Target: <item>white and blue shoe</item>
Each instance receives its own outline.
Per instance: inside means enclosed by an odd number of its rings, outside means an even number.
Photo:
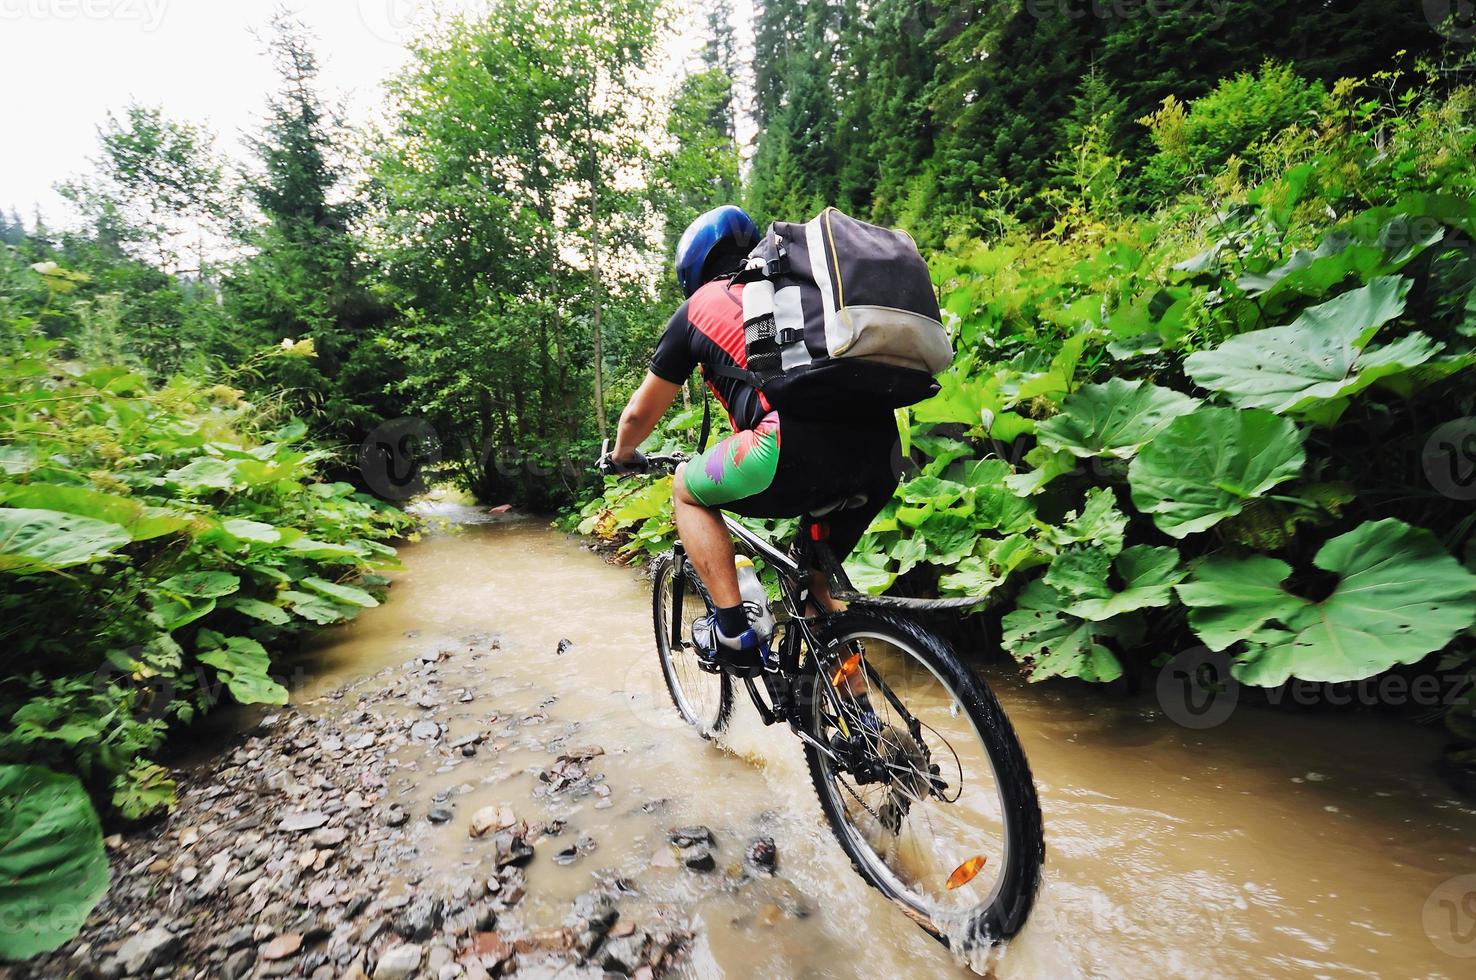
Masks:
[[[715,673],[724,671],[739,678],[757,677],[762,673],[767,653],[764,643],[753,628],[747,629],[736,637],[726,637],[717,626],[715,614],[709,614],[694,620],[692,627],[692,639],[703,669]]]

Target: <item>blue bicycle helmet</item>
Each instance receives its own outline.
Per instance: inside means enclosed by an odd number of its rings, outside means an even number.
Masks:
[[[723,205],[700,215],[685,230],[677,246],[675,260],[677,277],[685,296],[689,297],[711,277],[732,270],[709,261],[714,259],[730,262],[734,268],[756,243],[759,233],[756,225],[742,209],[732,205]]]

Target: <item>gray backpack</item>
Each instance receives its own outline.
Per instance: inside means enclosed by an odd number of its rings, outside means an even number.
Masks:
[[[939,308],[927,266],[909,235],[856,220],[829,207],[808,223],[775,222],[750,254],[747,265],[734,281],[745,284],[742,294],[747,370],[723,367],[719,372],[751,382],[777,411],[799,414],[841,414],[858,398],[873,406],[900,407],[924,400],[939,391],[933,376],[947,368],[953,357],[952,344],[941,323]]]

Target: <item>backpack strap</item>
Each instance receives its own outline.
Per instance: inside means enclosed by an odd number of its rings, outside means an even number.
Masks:
[[[713,364],[715,365],[704,365],[704,369],[714,374],[728,377],[743,381],[758,389],[762,389],[762,379],[755,372],[729,365]]]
[[[749,259],[733,279],[734,284],[744,284],[768,278],[773,279],[789,270],[789,260],[787,247],[782,236],[776,234],[771,226],[769,232],[750,255]]]

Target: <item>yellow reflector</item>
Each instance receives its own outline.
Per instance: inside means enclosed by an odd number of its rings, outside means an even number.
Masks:
[[[841,683],[855,675],[860,669],[861,654],[854,654],[845,660],[834,674],[831,682],[833,687],[839,687]]]
[[[970,882],[984,866],[986,859],[983,855],[976,855],[958,866],[947,879],[946,886],[950,891]]]

